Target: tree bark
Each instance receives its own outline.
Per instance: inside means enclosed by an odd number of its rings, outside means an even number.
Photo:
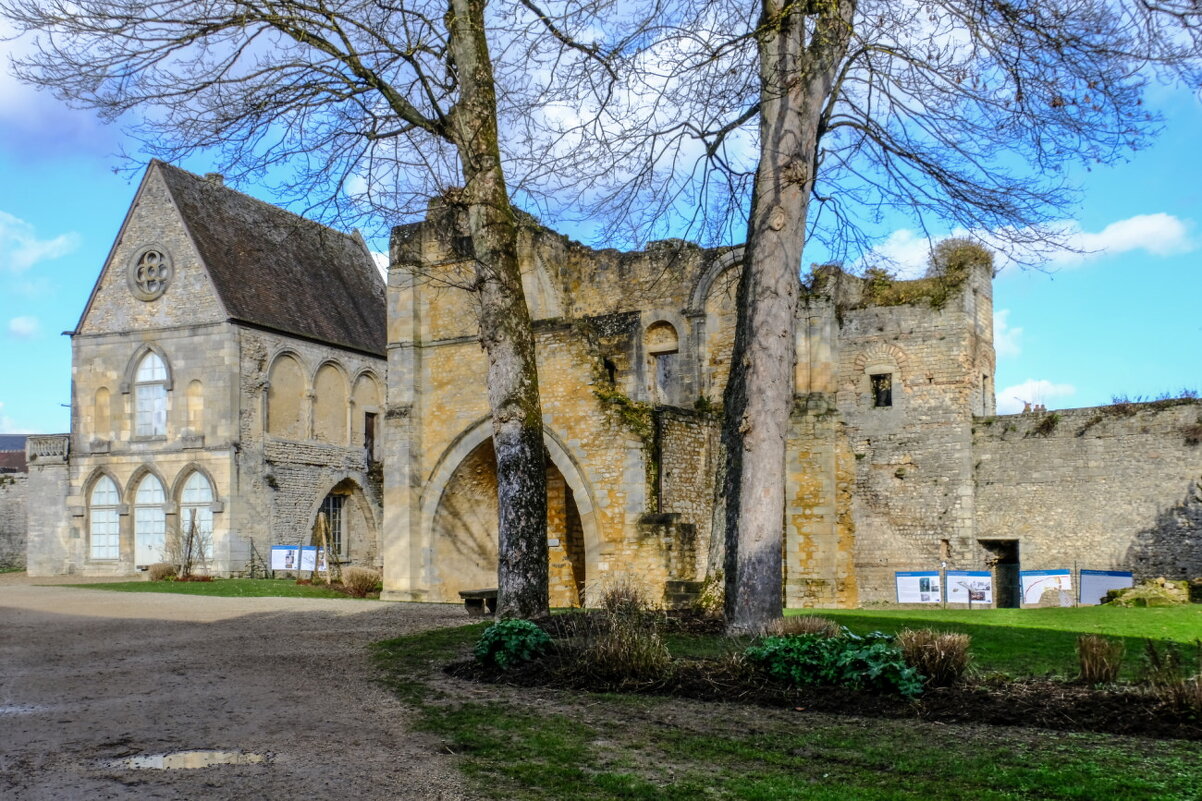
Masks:
[[[782,552],[787,486],[785,449],[794,394],[795,320],[808,206],[813,187],[822,115],[840,62],[848,47],[854,3],[846,0],[814,5],[818,10],[807,18],[806,5],[784,0],[763,0],[757,39],[761,77],[760,122],[761,152],[755,180],[742,273],[738,287],[737,320],[731,371],[724,398],[725,416],[723,434],[727,463],[725,482],[726,513],[725,604],[727,627],[732,632],[759,631],[782,614]]]
[[[488,393],[497,463],[499,514],[498,617],[530,618],[549,614],[546,521],[546,484],[540,400],[531,320],[524,295],[518,258],[516,219],[508,197],[499,151],[494,78],[484,28],[484,0],[451,0],[446,20],[451,52],[461,95],[451,115],[450,133],[459,153],[465,185],[463,195],[471,234],[480,309],[479,322],[480,339],[488,357]]]

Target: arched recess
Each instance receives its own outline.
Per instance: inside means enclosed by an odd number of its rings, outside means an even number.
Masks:
[[[679,403],[681,394],[680,355],[680,334],[672,323],[666,320],[658,320],[647,327],[643,336],[650,398],[657,404],[670,404]]]
[[[379,553],[379,523],[375,512],[361,485],[352,477],[344,476],[333,484],[327,492],[319,496],[309,513],[309,529],[315,533],[319,513],[325,512],[336,544],[339,561],[363,566],[376,564]]]
[[[382,406],[382,397],[379,381],[371,371],[362,371],[355,379],[352,392],[353,417],[352,422],[352,447],[366,447],[370,458],[374,459],[376,455],[376,443],[379,432],[380,411]]]
[[[202,434],[204,427],[204,394],[203,383],[199,380],[191,380],[186,390],[186,420],[185,424],[187,431],[194,435]]]
[[[347,415],[349,396],[347,381],[343,369],[334,362],[324,362],[318,369],[314,378],[314,438],[319,441],[340,445],[347,445]]]
[[[111,394],[107,387],[102,387],[97,389],[94,397],[92,427],[92,439],[107,440],[112,438],[112,417]]]
[[[431,600],[458,601],[458,590],[496,586],[497,511],[495,461],[491,437],[491,421],[485,418],[462,433],[439,459],[422,492],[421,521],[425,574],[422,579]],[[544,443],[548,460],[548,533],[551,568],[551,605],[580,605],[586,603],[584,595],[586,579],[595,572],[601,550],[592,493],[579,466],[560,438],[544,427]]]
[[[267,432],[274,436],[294,440],[307,439],[307,426],[304,413],[307,384],[303,367],[298,357],[288,351],[278,355],[272,363],[268,376],[267,411]]]

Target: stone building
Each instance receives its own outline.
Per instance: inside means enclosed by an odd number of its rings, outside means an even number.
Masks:
[[[19,569],[25,566],[27,541],[26,528],[26,490],[28,475],[26,456],[26,435],[0,435],[0,569]]]
[[[385,599],[455,601],[462,589],[496,586],[496,475],[466,233],[456,215],[434,203],[425,220],[394,230],[386,293],[362,242],[224,188],[215,176],[201,178],[157,162],[150,167],[74,335],[72,434],[30,439],[28,497],[60,501],[29,505],[30,572],[128,573],[156,558],[161,537],[195,515],[214,546],[210,569],[235,574],[256,570],[271,543],[307,543],[319,510],[336,519],[343,561],[383,566]],[[991,267],[969,262],[946,275],[912,281],[852,277],[833,267],[814,270],[798,307],[794,399],[787,452],[783,598],[788,606],[841,606],[894,601],[894,572],[923,569],[993,570],[1000,604],[1019,569],[1130,568],[1138,575],[1202,576],[1202,406],[1191,400],[996,417]],[[534,320],[547,461],[551,599],[556,606],[590,603],[605,583],[629,578],[667,602],[687,601],[719,562],[714,511],[721,401],[730,363],[740,251],[667,240],[634,253],[592,249],[528,223],[519,240],[526,293]]]
[[[261,569],[272,543],[307,544],[319,510],[328,514],[341,560],[350,563],[379,563],[379,483],[374,461],[375,433],[384,395],[384,286],[362,239],[336,232],[224,187],[219,176],[199,177],[157,161],[147,171],[72,337],[73,388],[71,434],[30,441],[30,498],[63,498],[62,506],[30,504],[28,569],[31,574],[127,575],[162,559],[174,532],[195,530],[203,541],[209,571],[226,574]]]

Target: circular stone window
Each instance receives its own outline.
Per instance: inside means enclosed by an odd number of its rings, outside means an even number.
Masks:
[[[155,300],[163,294],[173,274],[171,261],[165,250],[155,247],[148,247],[139,251],[129,265],[128,276],[130,286],[133,293],[138,299],[145,301]]]

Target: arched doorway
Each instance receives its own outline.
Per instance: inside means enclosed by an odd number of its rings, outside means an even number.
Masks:
[[[375,564],[378,544],[375,520],[366,497],[358,483],[347,477],[337,483],[324,497],[312,514],[311,528],[315,528],[319,514],[324,513],[329,526],[333,549],[339,562],[365,566]]]
[[[439,601],[458,602],[458,591],[496,586],[498,557],[498,515],[496,459],[491,439],[483,439],[459,462],[443,489],[433,516],[428,569],[429,599]],[[548,455],[547,464],[549,586],[550,602],[553,607],[580,606],[585,596],[586,554],[583,524],[573,491],[553,459]]]

